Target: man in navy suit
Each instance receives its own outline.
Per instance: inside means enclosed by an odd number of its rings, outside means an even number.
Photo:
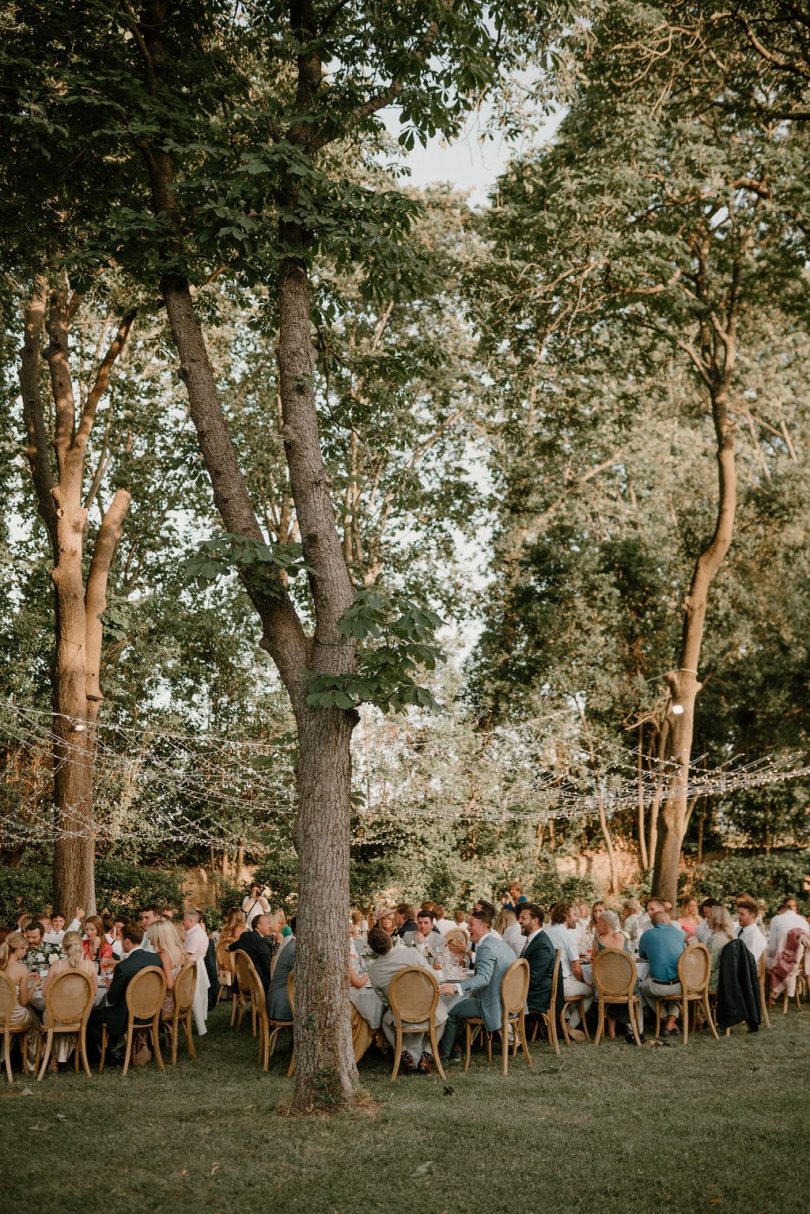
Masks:
[[[142,946],[143,933],[141,927],[127,922],[122,931],[122,945],[125,958],[116,965],[111,983],[104,1004],[92,1009],[88,1022],[88,1046],[97,1059],[100,1055],[103,1024],[107,1025],[109,1041],[114,1053],[126,1031],[128,1015],[125,999],[126,990],[133,977],[144,968],[160,967],[160,959],[155,953],[146,951]]]
[[[272,937],[271,920],[268,914],[260,914],[253,919],[253,929],[245,932],[229,945],[229,952],[244,951],[253,963],[266,994],[270,983],[272,961],[275,949],[275,942]]]
[[[548,1012],[550,1002],[554,968],[556,960],[556,952],[547,935],[541,930],[544,922],[544,912],[537,904],[526,902],[520,906],[518,918],[525,942],[521,957],[529,963],[530,977],[527,995],[527,1008],[529,1012]],[[561,1013],[564,1000],[561,980],[558,984],[557,999],[557,1014]]]

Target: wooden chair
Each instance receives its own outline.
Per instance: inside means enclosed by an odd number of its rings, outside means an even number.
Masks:
[[[258,1015],[256,1001],[251,997],[250,970],[255,973],[255,968],[247,953],[242,950],[236,950],[233,954],[235,971],[238,987],[236,995],[234,1009],[232,1013],[231,1023],[239,1032],[246,1010],[250,1009],[251,1014],[252,1036],[256,1037],[258,1026]],[[259,982],[262,992],[264,992],[263,986]]]
[[[641,1045],[640,1034],[642,1030],[640,997],[636,994],[637,970],[634,959],[620,948],[606,948],[597,953],[593,962],[594,985],[598,995],[598,1023],[593,1045],[599,1045],[604,1032],[607,1005],[627,1005],[630,1026],[637,1045]]]
[[[55,1035],[72,1034],[78,1037],[74,1051],[74,1069],[78,1073],[80,1056],[86,1075],[91,1075],[87,1052],[86,1034],[87,1024],[96,994],[96,984],[86,972],[77,969],[65,971],[52,980],[45,994],[46,1016],[47,1022],[39,1026],[39,1032],[47,1036],[41,1064],[37,1079],[41,1081],[46,1072],[51,1055]]]
[[[395,973],[389,985],[388,996],[389,1007],[393,1015],[396,1035],[394,1051],[394,1063],[391,1079],[392,1083],[397,1078],[402,1050],[403,1034],[407,1032],[428,1032],[434,1062],[441,1077],[446,1080],[446,1074],[441,1063],[436,1034],[436,1010],[440,999],[438,982],[431,972],[419,966],[408,966]]]
[[[171,1065],[176,1066],[181,1022],[185,1033],[187,1048],[190,1057],[196,1058],[196,1050],[193,1042],[192,1029],[192,1011],[197,979],[197,960],[188,960],[183,965],[175,981],[173,990],[174,1004],[172,1015],[162,1021],[170,1036],[171,1044]]]
[[[571,1045],[573,1040],[569,1033],[569,1027],[566,1014],[569,1008],[576,1007],[579,1011],[581,1028],[584,1033],[587,1040],[591,1041],[586,1019],[585,1002],[586,995],[582,994],[564,998],[563,1006],[561,1014],[561,1019],[564,1038],[567,1044]]]
[[[502,1044],[502,1072],[505,1076],[508,1072],[509,1040],[509,1027],[513,1028],[514,1040],[513,1051],[516,1056],[518,1044],[522,1046],[529,1068],[533,1065],[529,1049],[525,1025],[525,1008],[530,976],[529,964],[525,959],[518,959],[508,968],[501,981],[501,1026],[500,1031]],[[464,1071],[469,1069],[472,1043],[477,1032],[486,1031],[488,1066],[492,1061],[492,1043],[493,1033],[487,1032],[482,1018],[471,1018],[466,1021],[466,1049]]]
[[[705,945],[698,943],[692,943],[684,950],[678,961],[678,978],[681,989],[678,995],[657,997],[655,1005],[656,1013],[655,1034],[657,1038],[660,1030],[661,1004],[676,1003],[680,1005],[681,1016],[682,1039],[684,1046],[688,1041],[690,1004],[701,1008],[704,1017],[715,1039],[720,1040],[712,1017],[709,999],[709,980],[711,968],[711,960],[709,952]]]
[[[10,1022],[17,1003],[17,994],[15,985],[5,972],[0,971],[0,1030],[3,1034],[3,1059],[9,1084],[13,1083],[13,1076],[10,1053],[13,1037],[23,1038],[20,1042],[23,1072],[27,1073],[29,1069],[26,1054],[25,1038],[31,1030],[32,1025],[15,1025]]]
[[[141,1029],[147,1030],[150,1034],[152,1047],[159,1069],[166,1070],[160,1050],[159,1031],[162,1007],[166,992],[166,980],[162,967],[150,966],[137,972],[126,987],[125,998],[128,1014],[123,1075],[127,1075],[132,1054],[135,1031]],[[99,1072],[104,1070],[108,1040],[108,1027],[103,1024]]]
[[[786,978],[782,996],[783,1002],[783,1014],[787,1014],[790,1004],[790,999],[794,997],[797,1010],[801,1007],[802,999],[802,993],[806,991],[806,960],[810,959],[807,942],[810,937],[804,936],[800,939],[798,954],[793,968]],[[791,995],[791,986],[793,991]]]
[[[771,1028],[771,1024],[768,1012],[767,978],[766,961],[766,954],[763,949],[757,964],[757,970],[762,1020],[766,1027]]]
[[[561,974],[561,950],[557,949],[555,955],[555,962],[553,971],[549,1007],[546,1012],[532,1011],[528,1014],[535,1018],[531,1039],[532,1043],[537,1039],[541,1023],[546,1031],[547,1040],[558,1056],[560,1055],[559,1038],[557,1028],[557,1021],[556,1010]]]
[[[219,982],[219,988],[217,994],[217,1005],[223,997],[226,990],[231,992],[234,982],[234,975],[233,954],[229,952],[230,940],[219,940],[216,947],[216,956],[217,974]],[[236,1008],[234,999],[232,1003],[231,1024],[234,1019]]]
[[[293,1019],[286,1020],[274,1019],[267,1017],[266,1061],[263,1070],[268,1071],[269,1061],[275,1051],[278,1039],[283,1031],[288,1029],[292,1032],[294,1023]],[[295,986],[294,971],[290,971],[287,981],[287,995],[292,1010],[294,1006]]]

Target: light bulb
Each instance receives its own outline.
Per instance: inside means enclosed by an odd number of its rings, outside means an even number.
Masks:
[[[671,710],[673,714],[678,716],[683,714],[685,710],[682,704],[677,703],[673,705]]]

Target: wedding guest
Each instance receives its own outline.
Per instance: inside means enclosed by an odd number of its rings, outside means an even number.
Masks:
[[[649,897],[645,903],[645,909],[641,914],[638,921],[636,931],[639,939],[648,929],[649,931],[653,924],[653,915],[659,911],[664,910],[664,906],[662,901],[656,897]]]
[[[23,1046],[29,1067],[33,1065],[36,1054],[38,1017],[29,1004],[39,982],[39,973],[29,971],[23,963],[28,951],[28,945],[26,937],[22,932],[16,931],[10,933],[0,945],[0,969],[10,981],[14,989],[14,1002],[10,1017],[10,1027],[23,1027],[27,1029]]]
[[[596,953],[608,948],[615,948],[629,953],[632,951],[628,940],[620,925],[619,916],[613,911],[605,909],[600,916],[596,923],[596,933],[594,943]]]
[[[575,902],[561,901],[551,908],[550,915],[551,922],[543,928],[554,949],[559,949],[561,954],[561,969],[565,999],[580,995],[584,996],[584,1007],[586,1014],[593,1001],[593,989],[585,980],[575,941],[574,930],[578,921],[579,912]],[[568,1032],[574,1040],[586,1040],[586,1034],[579,1028],[580,1014],[578,1009],[575,1005],[571,1011],[568,1023]]]
[[[122,942],[124,958],[115,969],[104,1003],[91,1010],[88,1026],[88,1046],[96,1060],[100,1055],[103,1024],[107,1025],[110,1045],[113,1051],[113,1062],[126,1029],[128,1014],[125,999],[126,990],[131,980],[141,969],[158,966],[158,959],[153,948],[146,950],[143,946],[142,924],[126,923],[122,931]]]
[[[272,962],[275,948],[270,917],[266,912],[254,917],[252,928],[243,933],[228,946],[229,952],[234,952],[238,949],[243,951],[249,956],[255,967],[259,978],[266,993],[270,982]]]
[[[766,965],[770,970],[775,964],[787,941],[788,933],[793,929],[798,929],[804,932],[810,931],[810,926],[805,918],[798,913],[796,899],[784,899],[770,923],[766,955]]]
[[[415,916],[415,907],[409,903],[401,902],[396,906],[394,914],[395,926],[395,930],[394,935],[401,939],[411,932],[415,933],[418,929]]]
[[[435,904],[434,909],[434,925],[439,932],[444,936],[449,931],[453,929],[456,925],[454,920],[447,917],[445,907],[440,904]]]
[[[707,945],[711,959],[711,966],[709,982],[709,993],[716,993],[718,989],[720,962],[720,955],[723,949],[734,937],[734,926],[729,913],[724,906],[716,906],[711,909],[708,921],[710,929]]]
[[[94,992],[96,988],[97,971],[95,962],[84,955],[82,935],[78,932],[65,932],[62,944],[64,956],[50,967],[43,984],[42,992],[47,1001],[47,994],[54,981],[60,974],[74,970],[84,972],[92,980]],[[76,1045],[77,1035],[64,1033],[55,1035],[49,1067],[53,1072],[59,1065],[68,1061]],[[47,1007],[42,1020],[46,1026],[49,1022]]]
[[[415,949],[393,948],[391,937],[380,928],[376,927],[369,932],[368,946],[376,956],[367,966],[368,976],[374,991],[384,1007],[388,1009],[388,994],[392,978],[399,970],[416,965],[430,971],[429,963]],[[430,1050],[424,1048],[424,1032],[418,1032],[404,1033],[400,1066],[405,1074],[413,1074],[418,1070],[424,1073],[432,1073],[435,1061]],[[393,1014],[387,1009],[382,1016],[382,1029],[391,1046],[396,1045],[396,1037]],[[437,1038],[441,1036],[441,1032],[447,1017],[447,1008],[440,1001],[436,1009]]]
[[[366,962],[356,945],[356,941],[351,941],[349,955],[349,999],[356,1011],[368,1025],[373,1035],[377,1034],[380,1030],[384,1008],[382,1001],[371,985],[371,981],[368,975]]]
[[[489,916],[491,926],[490,931],[493,937],[497,939],[502,939],[501,933],[495,926],[496,913],[494,905],[490,902],[483,899],[479,899],[474,903],[473,912],[477,912],[482,911]],[[473,940],[472,945],[472,951],[475,952],[475,943]],[[469,917],[467,923],[467,929],[469,934]]]
[[[94,962],[98,971],[111,969],[115,961],[111,943],[107,940],[102,919],[96,915],[90,915],[85,919],[82,945],[84,957]]]
[[[641,917],[641,903],[635,898],[631,897],[623,901],[621,909],[622,911],[622,927],[627,937],[633,944],[637,944],[640,934],[638,927],[639,921]]]
[[[682,993],[678,975],[678,962],[686,944],[683,931],[671,921],[669,914],[662,909],[653,914],[653,927],[644,932],[639,943],[639,957],[649,961],[649,975],[641,982],[640,993],[646,1006],[654,1012],[657,999],[662,996],[674,997]],[[679,1013],[678,1003],[670,1002],[665,1005],[666,1017],[664,1032],[669,1036],[677,1033],[676,1023]]]
[[[526,903],[528,899],[523,892],[523,888],[521,883],[517,881],[513,881],[510,886],[508,892],[503,895],[501,902],[502,908],[507,911],[511,911],[515,915],[516,919],[521,905]]]
[[[195,907],[184,911],[183,924],[185,935],[183,949],[186,957],[196,962],[195,991],[192,1010],[198,1035],[202,1036],[207,1033],[208,993],[210,982],[206,965],[209,943],[208,935],[203,925],[201,913]]]
[[[700,908],[701,919],[694,933],[694,938],[697,942],[707,944],[711,930],[709,920],[711,912],[713,908],[722,904],[712,897],[706,899],[701,903]]]
[[[466,1020],[472,1018],[483,1018],[487,1031],[494,1032],[501,1028],[502,1009],[500,995],[501,979],[515,960],[513,951],[499,938],[495,937],[491,929],[492,921],[491,914],[483,909],[473,911],[468,922],[471,939],[476,946],[474,975],[457,983],[445,983],[439,988],[443,996],[458,995],[462,996],[450,1009],[441,1048],[442,1060],[460,1060],[460,1051],[454,1049],[457,1034]]]
[[[681,902],[681,914],[677,922],[685,934],[687,943],[690,943],[694,938],[701,921],[698,911],[698,906],[697,899],[693,896],[688,896]]]
[[[396,913],[394,908],[386,907],[379,907],[375,917],[375,925],[379,927],[390,935],[394,934],[396,927]]]
[[[289,936],[284,938],[273,959],[271,977],[266,996],[268,1014],[271,1019],[288,1020],[293,1019],[293,1011],[289,1003],[287,984],[289,976],[295,967],[296,947],[295,933],[296,919],[294,915],[290,922],[291,931]]]
[[[498,915],[494,927],[504,941],[512,950],[517,958],[521,955],[525,942],[523,934],[515,912],[502,907]],[[526,905],[525,901],[521,906]]]
[[[25,936],[28,948],[25,957],[25,965],[29,972],[35,972],[44,975],[48,970],[52,957],[61,958],[61,948],[57,945],[49,944],[44,941],[44,933],[42,925],[38,920],[31,920],[25,930]]]
[[[60,912],[54,912],[51,917],[51,923],[50,930],[46,932],[43,938],[46,943],[62,946],[63,938],[66,933],[66,920],[64,915]]]
[[[414,941],[415,945],[429,957],[434,956],[443,946],[443,935],[435,928],[433,912],[420,909],[416,916],[417,926],[417,931]]]
[[[756,901],[748,896],[741,896],[737,898],[736,907],[738,926],[737,936],[743,940],[758,966],[760,958],[767,948],[767,942],[766,938],[758,925],[758,907]]]
[[[143,932],[141,947],[147,951],[154,952],[148,934],[148,930],[151,925],[161,920],[161,916],[156,906],[152,905],[143,909],[140,913],[140,920]]]
[[[158,918],[155,922],[151,923],[147,930],[149,941],[158,958],[166,980],[166,992],[161,1012],[162,1018],[167,1019],[173,1015],[174,1007],[174,983],[183,963],[183,953],[179,943],[176,931],[171,923]]]
[[[524,946],[521,956],[528,962],[530,970],[529,986],[527,996],[527,1008],[529,1012],[548,1013],[550,1002],[554,968],[556,961],[556,951],[549,938],[542,930],[544,919],[544,911],[535,903],[526,902],[520,907],[519,922],[524,940]],[[557,1016],[562,1011],[563,1003],[562,984],[558,984],[558,1005],[556,1011]]]

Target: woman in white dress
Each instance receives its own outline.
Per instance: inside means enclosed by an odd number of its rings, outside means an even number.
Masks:
[[[48,1025],[47,994],[57,976],[74,969],[87,974],[91,979],[95,988],[97,984],[98,971],[96,962],[85,956],[81,932],[69,931],[63,936],[62,947],[65,956],[51,966],[43,984],[43,994],[46,998],[46,1010],[43,1017],[43,1023]],[[55,1035],[49,1067],[50,1070],[57,1070],[57,1063],[65,1063],[70,1059],[76,1044],[77,1034],[60,1033]]]
[[[10,1025],[15,1028],[22,1026],[30,1030],[24,1039],[28,1065],[32,1066],[36,1053],[38,1016],[29,1003],[39,982],[39,974],[29,972],[22,962],[28,950],[27,939],[22,932],[16,931],[9,934],[0,946],[0,969],[11,982],[15,992],[15,1001],[10,1018]]]

